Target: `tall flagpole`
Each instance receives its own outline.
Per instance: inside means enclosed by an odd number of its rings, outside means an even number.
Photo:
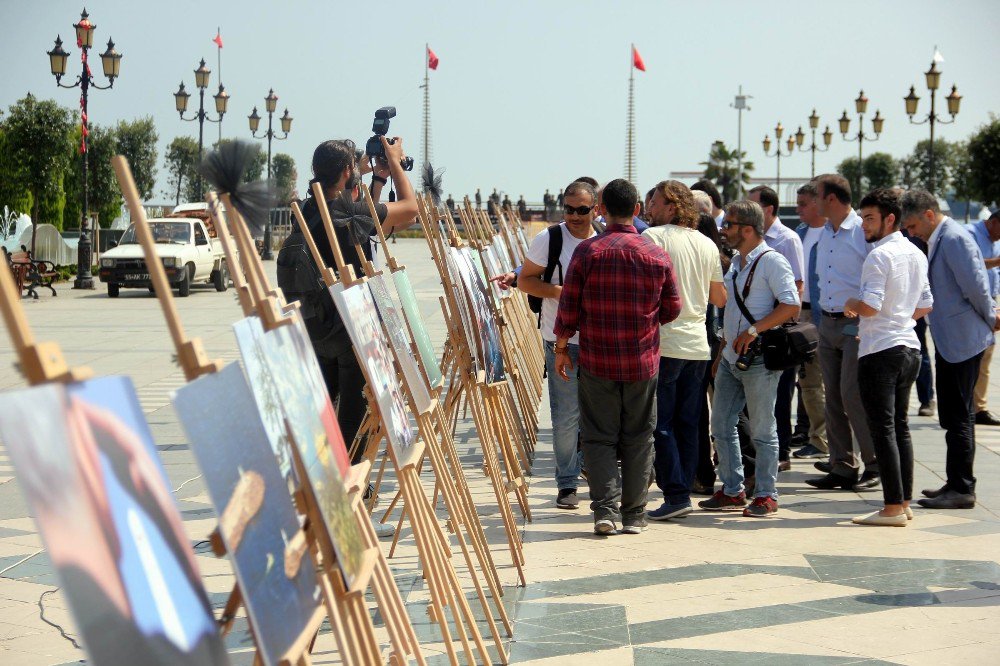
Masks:
[[[630,73],[627,118],[626,179],[630,182],[634,183],[636,174],[635,153],[634,145],[635,135],[634,100],[634,44],[630,45],[629,60],[629,65]]]
[[[222,47],[217,45],[217,68],[220,85],[222,84],[221,57],[221,53]],[[218,127],[219,141],[221,144],[222,136],[222,116],[220,116]],[[221,25],[217,29],[217,35],[221,35]]]
[[[423,85],[424,95],[423,140],[423,145],[421,174],[430,160],[430,119],[429,96],[429,56],[430,58],[429,44],[425,43],[425,51],[424,55],[425,67],[425,76]]]

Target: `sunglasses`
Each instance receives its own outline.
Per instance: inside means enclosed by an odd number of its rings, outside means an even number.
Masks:
[[[570,214],[570,213],[578,215],[586,215],[590,213],[594,208],[594,206],[581,206],[575,207],[567,205],[564,205],[563,209],[565,213]]]
[[[724,220],[720,226],[724,229],[728,229],[734,226],[754,226],[753,224],[743,223],[728,220]]]

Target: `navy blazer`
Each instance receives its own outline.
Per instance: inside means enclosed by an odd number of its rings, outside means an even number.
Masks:
[[[993,327],[996,317],[983,257],[975,241],[956,221],[946,217],[940,224],[940,232],[929,258],[929,280],[934,300],[934,308],[928,319],[937,352],[949,363],[960,363],[978,354],[994,343]]]

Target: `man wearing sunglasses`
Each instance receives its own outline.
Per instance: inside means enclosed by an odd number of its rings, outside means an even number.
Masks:
[[[576,509],[579,505],[577,491],[582,459],[578,451],[579,413],[576,375],[572,376],[568,382],[559,379],[554,370],[556,337],[553,330],[564,278],[575,250],[582,241],[597,234],[592,224],[596,216],[597,193],[590,183],[577,181],[570,184],[563,193],[563,221],[536,236],[531,244],[517,282],[518,288],[526,294],[541,297],[542,305],[540,326],[543,339],[553,435],[553,448],[556,465],[555,475],[558,490],[556,506],[563,509]],[[556,265],[549,281],[544,280],[553,234],[560,234],[561,248]],[[579,355],[579,336],[575,335],[568,341],[567,352],[575,365]]]

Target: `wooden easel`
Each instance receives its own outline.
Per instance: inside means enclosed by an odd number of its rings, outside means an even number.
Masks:
[[[299,486],[292,498],[305,518],[302,544],[316,555],[322,572],[319,577],[324,594],[324,605],[338,649],[345,663],[354,666],[365,666],[382,661],[372,621],[364,600],[364,592],[371,583],[383,614],[394,650],[390,657],[391,662],[400,666],[407,662],[407,655],[413,655],[419,665],[425,663],[403,603],[366,514],[360,508],[360,494],[355,488],[350,500],[366,547],[359,573],[349,588],[335,565],[336,559],[330,534],[319,512],[311,484],[298,456],[298,449],[289,431],[293,460],[297,465]],[[124,157],[116,156],[111,160],[121,188],[130,209],[156,292],[178,353],[178,360],[189,381],[220,369],[219,362],[205,362],[200,340],[187,340],[162,265],[157,259],[155,247],[129,166]],[[231,225],[219,214],[214,195],[209,195],[210,209],[239,293],[243,293],[241,287],[240,262],[228,240],[228,233],[232,231],[246,258],[249,240],[245,227],[226,194],[227,214],[236,221]],[[269,307],[276,311],[276,295],[264,296],[264,285],[257,280],[265,274],[243,264],[247,277],[246,292],[257,315]],[[324,615],[319,613],[303,630],[296,642],[297,654],[287,657],[287,663],[305,666],[310,663],[309,653]],[[227,630],[243,597],[236,585],[225,607],[221,621]],[[216,531],[210,538],[216,553],[220,554],[221,540]],[[278,314],[272,310],[270,319],[278,319]]]
[[[420,482],[418,466],[425,450],[429,451],[439,474],[445,471],[434,445],[436,440],[427,436],[414,443],[406,459],[399,459],[394,446],[388,441],[386,449],[394,468],[426,580],[431,593],[431,617],[440,627],[451,663],[458,663],[444,608],[450,607],[456,629],[470,663],[475,661],[467,633],[472,639],[484,664],[491,662],[480,632],[450,560],[450,547]],[[353,267],[345,263],[322,188],[317,182],[313,187],[313,197],[318,205],[324,229],[330,243],[341,285],[346,289],[363,285],[367,278],[355,278]],[[472,561],[459,526],[455,525],[455,530],[502,661],[507,664],[506,653],[481,586],[478,581]],[[325,266],[297,205],[293,210],[316,262],[329,286],[333,286],[331,270]],[[448,487],[449,510],[454,521],[468,525],[468,518]],[[387,429],[385,418],[377,407],[377,400],[367,386],[366,393],[372,413],[377,413],[383,430]],[[404,390],[411,407],[415,407],[412,391],[404,380]],[[359,362],[370,384],[366,361],[359,357]],[[366,261],[362,268],[374,275],[373,267]],[[510,636],[510,624],[503,615],[508,631]],[[358,255],[364,260],[364,254],[359,249]]]

